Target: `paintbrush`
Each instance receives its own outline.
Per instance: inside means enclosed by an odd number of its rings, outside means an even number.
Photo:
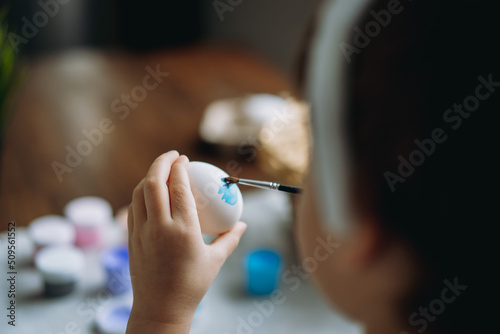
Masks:
[[[239,184],[244,185],[251,186],[264,189],[270,189],[296,194],[300,194],[302,191],[302,189],[297,187],[284,185],[277,183],[265,181],[254,180],[238,178],[239,177],[230,176],[222,179],[227,185],[233,184]]]

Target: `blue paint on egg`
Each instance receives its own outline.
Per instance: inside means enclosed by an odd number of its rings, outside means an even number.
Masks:
[[[223,194],[222,199],[223,200],[228,204],[233,206],[237,203],[238,199],[238,189],[236,185],[237,184],[227,184],[223,182],[219,189],[218,194]]]

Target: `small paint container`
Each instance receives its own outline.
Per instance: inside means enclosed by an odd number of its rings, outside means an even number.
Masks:
[[[104,199],[97,197],[87,196],[89,197],[81,197],[73,200],[66,205],[64,212],[67,218],[74,224],[76,232],[76,246],[83,248],[87,248],[99,246],[103,238],[101,237],[106,226],[114,222],[112,206]]]
[[[112,294],[116,295],[131,291],[132,290],[129,266],[129,256],[127,247],[122,246],[105,249],[101,254],[101,263],[106,273],[106,287]]]
[[[115,216],[115,223],[120,226],[124,228],[122,229],[128,230],[128,213],[129,207],[127,206],[120,208],[117,212]]]
[[[29,224],[28,233],[32,240],[35,246],[35,252],[46,246],[59,245],[69,245],[74,243],[75,237],[75,228],[65,217],[54,215],[49,215],[40,217],[34,220]]]
[[[130,302],[119,301],[115,301],[105,306],[103,310],[97,313],[96,322],[96,326],[99,333],[104,334],[121,334],[125,333],[127,326],[128,320],[130,316],[132,306]]]
[[[64,245],[62,246],[49,246],[42,249],[38,252],[35,258],[35,266],[42,275],[44,282],[44,294],[48,297],[57,297],[66,295],[73,291],[77,283],[81,277],[85,267],[85,258],[81,250],[73,246]]]
[[[121,244],[122,245],[128,245],[128,206],[122,208],[118,210],[114,218],[114,223],[110,229],[111,233],[113,236],[108,243],[109,246]]]
[[[16,251],[15,258],[16,266],[18,267],[31,265],[33,262],[33,255],[35,251],[35,246],[33,241],[29,234],[28,228],[24,227],[20,227],[16,229],[15,235],[16,241],[15,240],[16,246]]]
[[[259,249],[249,253],[246,257],[245,264],[247,287],[247,292],[252,295],[258,296],[269,295],[276,289],[278,283],[278,279],[281,268],[281,256],[276,252],[269,249]]]

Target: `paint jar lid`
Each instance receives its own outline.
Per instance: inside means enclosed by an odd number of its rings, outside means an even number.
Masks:
[[[75,239],[75,231],[74,227],[65,217],[54,215],[49,215],[40,217],[32,221],[29,226],[29,234],[35,244],[39,246],[60,245],[65,245],[72,244]]]
[[[115,301],[105,306],[105,307],[102,311],[98,312],[96,319],[96,323],[99,333],[104,334],[121,334],[125,333],[132,306],[130,302],[126,302],[122,301],[117,302]]]
[[[251,252],[247,255],[245,263],[246,268],[247,290],[251,295],[267,295],[272,293],[276,289],[281,266],[281,256],[276,252],[269,249],[259,249]]]
[[[120,246],[116,247],[112,247],[107,249],[102,252],[101,257],[101,262],[104,268],[108,270],[120,270],[125,267],[129,267],[129,259],[128,248],[125,246]]]
[[[113,211],[109,202],[102,198],[91,196],[83,197],[77,198],[69,202],[64,209],[65,214],[74,224],[81,226],[89,226],[89,227],[113,223]]]
[[[132,290],[129,265],[129,256],[127,246],[120,246],[118,247],[112,247],[103,251],[101,255],[101,263],[106,272],[107,279],[106,284],[107,289],[113,294],[116,295],[122,294]]]
[[[50,246],[44,248],[38,252],[35,258],[35,263],[36,267],[41,273],[46,283],[55,284],[61,284],[70,283],[78,281],[82,274],[85,267],[85,258],[83,252],[74,246]]]

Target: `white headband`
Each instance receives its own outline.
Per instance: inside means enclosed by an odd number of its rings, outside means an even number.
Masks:
[[[347,90],[346,85],[346,69],[349,64],[341,48],[344,42],[352,45],[351,37],[353,29],[358,22],[363,10],[372,0],[328,0],[324,4],[309,63],[308,86],[307,94],[312,105],[313,120],[314,154],[312,170],[314,177],[317,200],[322,219],[327,225],[328,229],[342,235],[348,234],[351,223],[351,206],[349,202],[349,180],[350,164],[348,160],[346,129],[344,123],[345,119]]]

